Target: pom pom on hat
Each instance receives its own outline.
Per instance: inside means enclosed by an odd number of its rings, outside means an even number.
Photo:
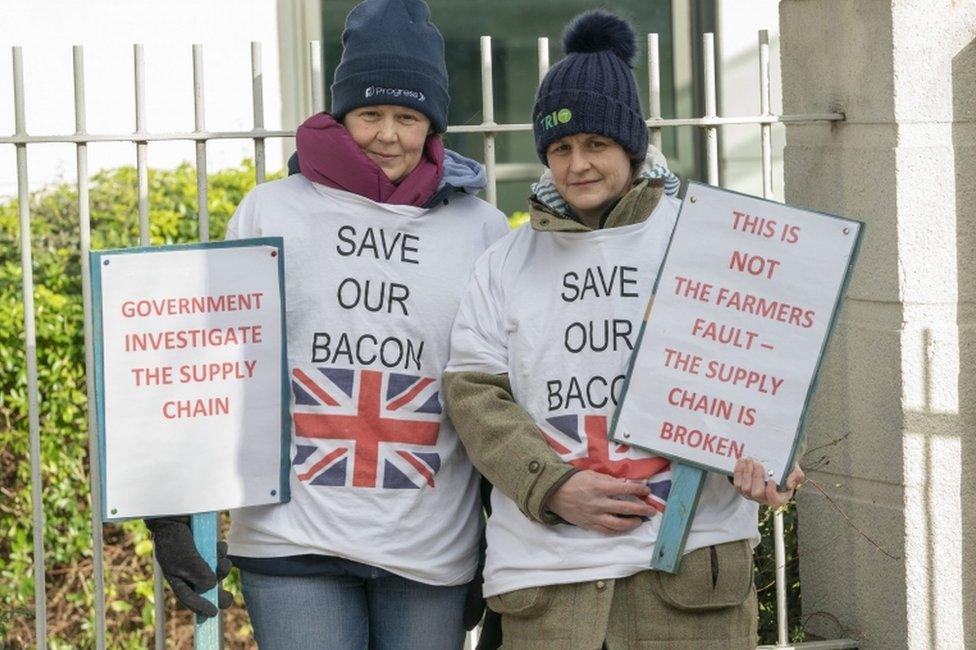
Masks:
[[[537,152],[541,161],[547,165],[546,151],[551,143],[562,138],[581,133],[592,133],[611,138],[623,147],[632,160],[639,161],[646,155],[648,136],[632,66],[637,49],[635,32],[629,23],[616,15],[602,10],[593,10],[581,14],[571,21],[564,32],[563,41],[566,56],[550,69],[540,84],[533,109],[533,129]]]
[[[636,35],[631,25],[619,17],[604,10],[592,10],[577,16],[565,29],[563,37],[563,49],[566,54],[594,52],[609,50],[632,68],[637,49]]]

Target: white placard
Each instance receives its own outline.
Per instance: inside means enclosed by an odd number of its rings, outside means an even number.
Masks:
[[[789,472],[815,376],[860,236],[860,222],[804,210],[699,184],[690,184],[658,282],[613,431],[616,440],[712,470],[730,473],[739,457],[758,459],[779,484]]]
[[[99,252],[92,255],[98,397],[104,516],[106,520],[180,513],[193,513],[279,502],[288,495],[282,484],[284,406],[283,300],[280,238],[177,247]]]

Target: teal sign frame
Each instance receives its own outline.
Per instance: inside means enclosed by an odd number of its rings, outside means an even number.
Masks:
[[[92,498],[99,498],[102,505],[102,519],[104,523],[123,521],[139,517],[122,517],[113,515],[107,502],[106,485],[107,472],[111,469],[106,467],[105,410],[104,326],[102,313],[103,299],[101,274],[103,265],[113,257],[136,254],[154,254],[178,251],[207,250],[253,247],[270,247],[276,249],[280,306],[281,348],[280,355],[281,368],[280,403],[280,463],[277,493],[279,503],[290,501],[290,457],[291,427],[289,406],[290,398],[290,387],[288,375],[284,270],[284,247],[282,237],[264,237],[203,243],[90,251],[90,261],[92,296],[92,321],[95,385],[95,401],[99,462],[101,470],[100,493]]]
[[[707,472],[716,471],[667,454],[659,454],[672,459],[672,477],[670,490],[651,561],[651,568],[671,573],[677,572]],[[819,374],[825,352],[829,344],[843,300],[849,286],[861,245],[865,226],[863,222],[823,212],[803,209],[807,212],[819,214],[848,223],[856,227],[855,238],[843,280],[838,289],[830,319],[806,396],[782,481],[778,486],[781,491],[786,489],[786,478],[795,463],[806,426],[810,402],[819,383]],[[641,346],[652,309],[674,236],[673,230],[671,239],[654,283],[647,309],[627,369],[619,403],[611,421],[608,437],[618,443],[640,447],[631,440],[615,437],[620,412],[627,399],[638,351]],[[779,206],[778,202],[691,181],[686,192],[686,199],[698,188],[719,189],[724,192]],[[731,472],[718,472],[731,476]],[[681,210],[677,217],[680,224]],[[683,201],[681,211],[686,206]]]

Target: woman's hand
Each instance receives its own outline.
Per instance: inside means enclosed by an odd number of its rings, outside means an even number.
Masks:
[[[740,458],[734,468],[733,484],[737,492],[744,497],[772,508],[779,508],[789,501],[792,497],[797,487],[805,481],[805,474],[797,465],[787,478],[787,491],[780,492],[775,482],[766,480],[765,470],[761,463],[752,459]]]
[[[591,470],[582,470],[572,476],[550,496],[546,503],[546,508],[568,522],[585,529],[600,532],[608,535],[626,532],[634,529],[642,523],[641,517],[650,517],[658,512],[644,501],[651,491],[645,483],[629,481]]]

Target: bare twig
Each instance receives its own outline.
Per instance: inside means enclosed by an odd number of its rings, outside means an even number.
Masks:
[[[850,431],[842,436],[833,439],[828,442],[809,449],[805,451],[804,456],[805,457],[817,451],[831,446],[835,446],[846,439],[850,436]]]
[[[824,496],[831,505],[848,523],[857,532],[866,540],[883,554],[889,558],[895,560],[901,559],[901,557],[893,554],[887,550],[863,531],[834,500],[813,478],[808,476],[806,480]]]
[[[851,634],[851,629],[844,625],[833,613],[820,610],[818,611],[812,612],[805,617],[802,623],[802,626],[805,631],[810,619],[816,617],[820,617],[828,619],[836,625],[839,631],[839,635],[848,637],[855,636]]]

